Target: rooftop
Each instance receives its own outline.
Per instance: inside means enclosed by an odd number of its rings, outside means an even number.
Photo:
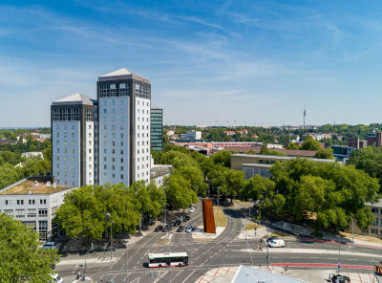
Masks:
[[[135,79],[148,83],[150,83],[151,82],[147,79],[137,74],[132,72],[129,70],[125,68],[123,68],[118,70],[99,76],[99,81],[104,81],[114,79],[119,79],[124,78],[131,79],[131,78]]]
[[[12,185],[7,187],[4,189],[0,191],[0,195],[16,195],[39,194],[50,194],[69,189],[69,187],[59,186],[54,187],[54,186],[50,184],[50,181],[44,182],[40,182],[43,180],[37,180],[32,178],[30,179],[25,179]]]
[[[57,100],[52,103],[53,105],[62,104],[81,104],[92,105],[94,104],[92,99],[85,95],[80,93],[75,93],[71,95],[61,99]]]

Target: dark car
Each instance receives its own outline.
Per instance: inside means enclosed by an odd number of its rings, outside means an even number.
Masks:
[[[269,238],[265,241],[268,243],[278,239],[278,237],[277,236],[273,236]]]
[[[164,228],[164,232],[167,232],[172,230],[172,229],[171,225],[167,224]]]
[[[184,228],[183,226],[179,226],[177,230],[177,232],[183,232]]]
[[[165,228],[161,225],[160,225],[156,227],[154,231],[157,232],[163,231],[163,228]]]
[[[187,215],[183,217],[183,222],[186,222],[190,220],[190,216]]]
[[[339,282],[337,283],[347,283],[351,282],[350,278],[344,275],[338,274],[339,275],[335,275],[331,278],[331,282],[335,283]]]
[[[176,220],[173,225],[175,227],[179,226],[181,223],[181,221],[180,220]]]

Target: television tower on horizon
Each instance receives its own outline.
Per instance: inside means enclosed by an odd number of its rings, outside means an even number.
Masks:
[[[306,123],[305,125],[306,117],[306,105],[304,105],[303,118],[303,127],[305,130]]]

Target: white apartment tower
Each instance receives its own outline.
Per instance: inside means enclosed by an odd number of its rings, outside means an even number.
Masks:
[[[95,144],[96,128],[96,102],[83,94],[75,93],[75,94],[53,102],[51,106],[52,152],[52,172],[55,182],[59,185],[73,187],[89,185],[94,183],[96,170],[94,165],[96,156]]]
[[[99,173],[97,183],[102,184],[109,183],[123,183],[130,186],[134,181],[144,180],[147,184],[150,180],[150,130],[151,86],[150,81],[124,68],[119,70],[100,76],[97,83],[98,117],[98,154],[99,158],[98,167]]]

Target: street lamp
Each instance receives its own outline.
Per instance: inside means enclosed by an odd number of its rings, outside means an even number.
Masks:
[[[352,242],[354,245],[354,222],[356,222],[358,221],[353,218],[352,219]]]
[[[110,234],[110,238],[111,254],[111,260],[113,257],[113,253],[112,238],[112,229],[113,221],[111,221],[109,220],[111,220],[111,215],[110,213],[106,213],[106,220],[111,222],[110,223],[111,228],[109,229],[111,229]]]
[[[340,257],[341,243],[341,236],[339,235],[336,236],[339,238],[339,250],[338,259],[337,274],[339,274],[340,268]]]

